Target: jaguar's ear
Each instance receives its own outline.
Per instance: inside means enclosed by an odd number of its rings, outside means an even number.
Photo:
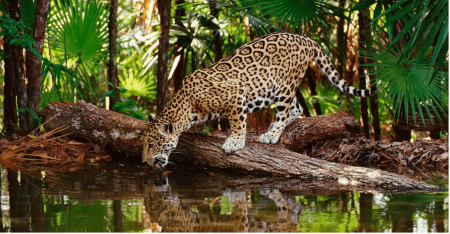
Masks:
[[[173,128],[171,124],[166,122],[164,122],[157,128],[160,134],[167,137],[172,134],[173,134]]]

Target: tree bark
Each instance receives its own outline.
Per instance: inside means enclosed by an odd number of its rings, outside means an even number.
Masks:
[[[108,26],[109,34],[109,64],[108,62],[109,67],[108,78],[110,82],[116,86],[118,86],[119,80],[118,81],[117,60],[117,20],[118,0],[111,0],[110,7],[110,13]],[[115,105],[118,100],[114,97],[111,96],[109,102],[110,108]],[[118,90],[108,85],[109,90],[114,90],[118,98],[120,98]]]
[[[27,108],[27,89],[25,79],[23,49],[21,46],[13,46],[14,73],[15,80],[15,84],[18,108]],[[21,21],[20,10],[20,0],[12,0],[10,3],[10,12],[11,18],[17,21]],[[26,113],[19,113],[19,122],[20,128],[22,132],[26,132],[28,130],[28,126],[27,122]]]
[[[359,42],[358,46],[360,50],[363,48],[367,49],[367,46],[364,45],[364,43],[369,43],[369,41],[366,37],[366,35],[371,35],[370,25],[369,27],[370,21],[363,15],[364,13],[361,9],[358,14],[359,34]],[[362,118],[364,134],[366,138],[370,138],[369,130],[368,107],[367,101],[367,97],[360,97],[361,118]],[[360,79],[359,86],[360,89],[367,89],[365,67],[362,66],[362,64],[367,64],[367,56],[359,56],[359,64],[358,71]]]
[[[386,186],[391,189],[406,190],[418,189],[423,190],[429,190],[438,189],[438,187],[380,170],[342,165],[308,157],[288,150],[298,150],[308,144],[314,144],[317,140],[355,134],[359,129],[359,122],[346,113],[340,112],[338,113],[310,118],[298,119],[286,128],[277,145],[271,145],[258,143],[258,136],[248,133],[245,149],[229,154],[225,153],[221,147],[227,136],[221,135],[210,137],[199,134],[181,134],[177,148],[183,151],[172,154],[170,160],[184,165],[189,164],[201,167],[210,167],[218,169],[229,169],[254,173],[271,174],[298,177],[306,177],[320,180],[336,182],[343,186],[380,187]],[[59,126],[68,125],[68,129],[60,134],[71,132],[71,137],[90,141],[106,146],[110,153],[119,153],[123,155],[140,157],[142,153],[142,144],[141,135],[148,123],[140,120],[102,109],[82,101],[78,104],[60,103],[51,103],[43,110],[38,113],[46,120],[58,113],[60,114],[46,124],[46,129],[53,129]]]
[[[168,61],[169,35],[170,19],[171,1],[166,1],[158,0],[161,18],[160,28],[159,43],[158,57],[157,72],[157,107],[156,114],[159,115],[164,108],[167,100],[167,97]]]
[[[411,139],[411,130],[406,130],[402,128],[402,126],[406,126],[406,122],[404,121],[397,121],[400,120],[406,120],[406,109],[409,107],[404,105],[404,102],[402,98],[401,103],[397,103],[397,105],[401,105],[400,110],[400,114],[397,120],[397,116],[393,116],[394,118],[394,126],[393,126],[395,134],[395,140],[398,141],[410,141]],[[405,25],[405,23],[400,19],[399,19],[393,23],[393,38],[397,37],[397,36]],[[399,52],[399,53],[403,53],[403,45],[406,45],[410,39],[409,35],[407,34],[406,33],[404,39],[398,41],[397,44]]]
[[[306,104],[306,102],[303,96],[299,90],[298,87],[296,91],[296,96],[297,100],[303,109],[303,114],[307,117],[311,117],[311,115],[308,108]]]
[[[214,58],[214,62],[217,62],[222,59],[222,45],[219,31],[217,30],[213,30],[214,39],[213,44],[213,49],[215,57]],[[217,19],[218,19],[219,10],[218,9],[216,0],[209,0],[209,4],[211,15],[215,16],[213,17]]]
[[[337,70],[344,80],[346,80],[347,76],[346,71],[346,62],[347,58],[346,54],[347,50],[347,36],[345,32],[344,31],[345,22],[345,18],[340,18],[338,22],[337,31],[337,45],[338,45],[337,49],[338,59]],[[345,7],[346,1],[339,1],[339,7],[345,11]]]
[[[2,131],[6,136],[10,136],[14,131],[16,125],[17,127],[16,97],[14,69],[14,62],[12,53],[12,46],[4,42],[4,47],[6,56],[9,56],[5,60],[5,64],[4,69],[5,73],[4,80],[4,115],[3,124],[4,128]]]
[[[37,56],[27,50],[27,59],[26,63],[28,82],[27,92],[28,96],[28,101],[27,99],[28,106],[32,111],[36,112],[39,110],[39,106],[41,97],[41,75],[42,63]],[[37,3],[35,13],[35,20],[33,28],[33,39],[36,43],[36,49],[41,56],[43,53],[43,51],[48,10],[49,6],[49,0],[38,0]],[[27,111],[27,117],[28,129],[33,129],[33,123],[34,117]]]
[[[220,34],[218,30],[213,30],[214,40],[213,40],[214,62],[218,62],[219,61],[223,58],[222,45]],[[228,120],[228,118],[221,118],[219,122],[219,120],[214,120],[214,124],[213,125],[214,129],[218,129],[218,125],[220,125],[220,130],[226,132],[229,128],[230,130],[230,124]],[[209,0],[208,2],[210,10],[211,15],[213,15],[218,21],[219,9],[217,8],[217,4],[216,0]],[[259,119],[258,116],[252,116],[254,117]],[[259,112],[262,113],[264,112]]]
[[[369,97],[370,103],[370,110],[372,118],[372,125],[374,132],[374,140],[378,141],[381,140],[381,131],[379,113],[378,97],[378,93],[375,93],[375,95]],[[371,90],[373,91],[377,91],[377,85],[375,79],[374,80],[372,76],[368,76],[370,77],[370,82]],[[372,62],[371,60],[370,63]]]
[[[381,140],[381,132],[379,114],[378,100],[378,95],[377,93],[369,98],[370,102],[370,111],[372,118],[372,125],[374,133],[374,139],[377,141]],[[363,9],[358,16],[360,21],[361,19],[365,27],[364,33],[367,35],[372,35],[372,30],[370,26],[368,26],[370,22],[369,16],[370,14],[369,9]],[[369,75],[370,85],[372,91],[377,91],[376,82],[373,75]],[[365,42],[370,45],[373,42],[365,36],[364,37]],[[373,60],[367,58],[365,63],[373,63]],[[375,68],[372,67],[367,67],[368,73]],[[362,62],[359,62],[359,66],[361,67]],[[363,74],[359,72],[360,76]],[[364,40],[360,38],[360,41]]]
[[[176,50],[174,53],[174,58],[180,57],[180,58],[174,72],[173,77],[174,94],[178,92],[178,91],[181,87],[183,78],[184,78],[184,64],[185,62],[184,53],[185,52]],[[176,0],[175,3],[176,7],[175,14],[175,24],[176,24],[183,28],[185,27],[180,19],[186,15],[185,7],[183,6],[178,6],[185,3],[185,0]],[[176,48],[181,46],[175,45]]]
[[[317,95],[316,86],[316,79],[313,70],[309,67],[308,67],[306,72],[307,82],[310,89],[311,96],[313,96]],[[320,104],[317,99],[313,104],[316,115],[322,115],[321,108],[320,109]]]

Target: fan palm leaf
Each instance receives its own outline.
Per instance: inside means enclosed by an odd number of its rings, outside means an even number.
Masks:
[[[356,4],[352,9],[352,11],[364,9],[369,7],[375,4],[375,8],[372,23],[374,32],[379,32],[386,29],[389,36],[390,45],[388,50],[392,49],[395,44],[400,41],[405,41],[404,48],[399,58],[398,63],[406,59],[415,61],[409,73],[412,74],[416,68],[420,66],[423,59],[426,59],[427,55],[432,52],[431,61],[427,62],[429,65],[428,72],[433,71],[430,81],[431,83],[441,67],[445,62],[448,50],[448,32],[449,28],[448,21],[448,11],[449,9],[448,0],[422,0],[410,1],[406,0],[392,1],[384,1],[368,0]],[[398,20],[405,21],[405,25],[398,34],[394,38],[392,25]],[[386,20],[377,28],[383,17]],[[407,35],[411,38],[408,42],[404,40]],[[414,54],[417,57],[413,58]]]
[[[290,30],[298,33],[305,34],[314,39],[320,41],[331,51],[332,46],[331,34],[334,28],[333,23],[335,17],[343,18],[347,18],[343,12],[346,12],[341,8],[331,4],[325,0],[257,0],[240,0],[242,8],[246,10],[247,14],[251,14],[261,19],[265,19],[262,22],[275,28],[276,31],[285,30]]]
[[[156,99],[156,75],[153,73],[145,73],[140,53],[135,56],[131,56],[119,64],[122,70],[118,77],[120,81],[121,87],[127,89],[129,94],[133,95],[147,98],[152,99]],[[123,93],[121,97],[128,97],[127,93]]]
[[[428,69],[432,62],[430,57],[422,59],[417,66],[417,59],[412,59],[408,60],[395,50],[390,50],[377,43],[378,48],[368,46],[369,50],[362,50],[361,53],[367,55],[369,59],[380,61],[377,63],[364,64],[363,66],[378,67],[370,71],[370,74],[375,76],[380,88],[385,96],[386,101],[394,110],[395,119],[399,119],[403,103],[405,108],[406,122],[408,119],[409,106],[413,113],[419,112],[423,123],[425,124],[423,108],[431,121],[433,121],[432,112],[436,115],[440,122],[448,118],[446,111],[448,108],[448,72],[437,71],[434,79]],[[414,124],[416,122],[415,114],[413,115]]]
[[[35,19],[35,11],[37,3],[37,1],[35,0],[22,0],[20,3],[20,7],[21,21],[32,31]],[[0,10],[3,16],[4,17],[9,19],[10,17],[10,1],[8,0],[2,0],[0,3]]]
[[[108,32],[107,28],[108,22],[108,7],[100,1],[72,1],[56,0],[52,8],[51,15],[49,22],[48,39],[52,49],[56,51],[55,55],[61,61],[69,61],[68,66],[74,68],[76,72],[85,77],[90,73],[91,68],[98,66],[102,66],[101,62],[107,62],[108,54]]]

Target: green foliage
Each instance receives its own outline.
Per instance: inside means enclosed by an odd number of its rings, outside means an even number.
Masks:
[[[28,112],[34,117],[33,124],[34,127],[39,127],[42,123],[42,118],[38,117],[37,113],[30,109],[30,107],[26,108],[20,108],[16,110],[16,111],[20,113],[24,113]]]
[[[170,40],[169,57],[172,57],[176,51],[184,55],[183,72],[183,77],[187,74],[200,68],[205,68],[212,64],[213,59],[211,55],[212,47],[211,27],[216,29],[217,25],[212,22],[210,17],[201,12],[196,12],[191,9],[187,11],[185,20],[183,20],[183,26],[172,24],[169,32]],[[146,43],[144,44],[149,46],[142,58],[144,68],[143,72],[146,73],[155,63],[157,59],[159,32],[156,31],[145,36],[141,40]],[[171,64],[174,65],[174,59]]]
[[[419,0],[415,1],[401,0],[393,2],[391,1],[383,1],[369,0],[356,4],[352,9],[353,11],[363,9],[376,3],[372,23],[374,32],[379,32],[387,28],[390,43],[388,50],[393,49],[397,42],[401,42],[405,44],[398,61],[411,60],[413,56],[416,56],[415,61],[410,70],[411,75],[418,66],[422,65],[422,60],[426,58],[428,53],[432,52],[431,60],[429,63],[428,71],[434,73],[429,81],[431,83],[441,67],[445,62],[448,49],[448,32],[449,28],[448,21],[448,13],[449,9],[448,0]],[[393,27],[393,23],[401,19],[406,24],[394,39]],[[405,40],[406,36],[410,37],[409,41]],[[380,28],[377,28],[379,22],[381,22]],[[386,18],[383,23],[382,18]]]
[[[434,1],[428,0],[408,1],[404,0],[394,1],[381,1],[369,0],[355,4],[351,11],[364,9],[374,5],[372,26],[377,38],[383,39],[383,45],[379,40],[376,48],[370,45],[371,50],[362,52],[380,63],[365,64],[377,68],[370,74],[377,75],[376,79],[381,84],[380,94],[384,95],[386,100],[395,111],[395,118],[398,119],[402,111],[402,106],[411,106],[413,113],[419,112],[424,123],[424,114],[421,107],[423,107],[431,120],[431,111],[438,116],[439,121],[445,121],[443,117],[448,118],[446,111],[448,107],[448,73],[440,70],[448,71],[447,65],[448,41],[448,0],[440,0]],[[398,33],[394,33],[394,25],[400,21],[405,24]],[[405,117],[408,122],[408,108],[405,108]],[[415,115],[413,116],[416,123]]]
[[[176,25],[172,25],[170,32],[172,42],[178,46],[172,50],[172,53],[176,51],[184,54],[185,60],[183,76],[187,74],[186,69],[190,63],[190,72],[191,72],[199,68],[205,68],[212,64],[213,59],[209,52],[212,51],[212,41],[213,37],[211,37],[212,29],[216,29],[218,26],[211,18],[202,13],[198,13],[189,11],[186,16],[186,20],[183,27]]]
[[[271,23],[264,20],[265,19],[252,12],[246,8],[251,2],[246,3],[245,1],[227,0],[217,0],[217,8],[221,9],[228,22],[232,22],[228,31],[233,37],[230,42],[239,43],[239,35],[244,35],[246,34],[245,30],[247,26],[245,21],[248,21],[248,24],[251,25],[251,37],[254,38],[262,36],[267,34],[275,30],[271,25]],[[243,40],[246,40],[245,36]]]
[[[443,117],[448,118],[446,111],[448,108],[448,72],[435,72],[436,75],[434,79],[429,71],[431,61],[430,57],[422,59],[418,66],[416,67],[417,59],[408,60],[399,53],[394,50],[390,50],[378,45],[378,49],[374,47],[367,51],[361,51],[368,56],[368,58],[380,61],[377,63],[366,64],[363,66],[373,66],[378,68],[370,72],[371,75],[375,75],[376,79],[379,84],[379,88],[385,96],[383,97],[389,106],[394,106],[396,120],[400,117],[402,103],[406,107],[411,106],[412,114],[419,112],[423,122],[424,120],[424,114],[421,107],[423,107],[432,121],[432,116],[431,109],[442,123]],[[409,114],[408,108],[405,108],[406,120]],[[414,122],[416,122],[415,114],[413,116]]]
[[[204,134],[210,136],[212,135],[211,130],[212,132],[212,128],[208,125],[205,124],[203,129],[201,130],[201,134]]]
[[[63,65],[53,63],[45,57],[42,61],[42,89],[41,93],[42,97],[41,100],[40,107],[43,108],[52,101],[57,101],[59,102],[64,100],[72,103],[76,95],[74,90],[78,90],[77,94],[82,98],[84,97],[81,95],[80,88],[83,87],[89,89],[83,81],[70,69]]]
[[[53,2],[54,4],[51,10],[48,24],[47,37],[52,50],[52,56],[56,57],[61,63],[65,62],[67,67],[72,68],[79,77],[84,77],[84,82],[91,88],[90,76],[97,76],[96,72],[91,72],[97,67],[107,68],[101,63],[106,63],[108,56],[108,30],[107,28],[109,15],[108,6],[99,1],[70,1],[58,0]]]
[[[31,30],[33,27],[35,19],[35,11],[37,3],[37,1],[35,0],[21,0],[20,3],[20,10],[21,22],[23,22],[26,27]],[[0,10],[5,18],[10,19],[10,5],[9,0],[2,0],[0,3]]]
[[[310,0],[306,1],[290,0],[265,0],[261,1],[247,0],[240,0],[243,9],[246,9],[247,13],[264,20],[260,21],[262,22],[256,21],[251,25],[254,26],[260,23],[268,25],[275,28],[276,31],[290,31],[307,35],[315,40],[323,42],[326,47],[331,51],[332,40],[331,39],[331,33],[333,32],[335,17],[343,18],[347,18],[343,12],[346,11],[330,3],[326,0]]]
[[[4,17],[0,17],[0,26],[2,29],[0,32],[0,36],[3,36],[5,38],[5,42],[13,46],[22,46],[24,49],[29,50],[40,59],[43,57],[37,52],[37,50],[33,47],[37,45],[31,36],[27,31],[29,30],[27,26],[21,21],[17,21],[13,19],[9,19]],[[2,55],[1,59],[5,59],[7,55],[6,56],[2,51]]]
[[[127,58],[122,62],[118,63],[121,71],[118,75],[119,80],[122,87],[129,91],[124,93],[123,97],[128,97],[132,95],[152,99],[156,99],[156,74],[149,72],[144,72],[145,70],[140,54],[137,54],[137,56],[131,56]]]
[[[111,109],[123,114],[142,120],[144,120],[145,116],[143,112],[139,110],[138,106],[136,105],[136,101],[128,99],[129,98],[121,98],[121,101],[117,101],[111,108]],[[108,80],[107,82],[114,90],[109,90],[104,94],[103,98],[108,97],[115,97],[117,100],[118,98],[117,94],[114,91],[116,88],[119,92],[120,93],[125,93],[129,91],[127,89],[116,86],[110,82]]]

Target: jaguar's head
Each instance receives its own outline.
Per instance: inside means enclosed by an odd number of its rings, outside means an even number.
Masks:
[[[151,165],[157,167],[157,168],[166,166],[168,163],[168,159],[170,154],[176,147],[178,140],[178,135],[174,133],[173,125],[166,120],[155,118],[150,122],[148,126],[144,132],[143,141],[143,153],[142,158],[143,162],[147,162]]]

